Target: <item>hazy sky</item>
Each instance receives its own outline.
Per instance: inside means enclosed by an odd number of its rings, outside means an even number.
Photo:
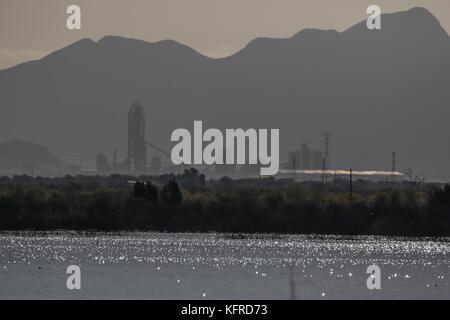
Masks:
[[[206,55],[214,57],[222,57],[233,53],[245,46],[249,41],[259,36],[276,37],[288,37],[305,28],[335,29],[341,31],[366,18],[366,10],[369,5],[378,4],[384,12],[400,11],[416,6],[426,7],[440,20],[443,27],[450,33],[450,0],[0,0],[0,69],[33,59],[39,58],[54,50],[65,46],[82,38],[90,38],[96,40],[106,35],[119,35],[153,42],[164,39],[173,39],[189,46]],[[70,31],[66,29],[66,8],[72,4],[78,4],[82,10],[82,31]]]

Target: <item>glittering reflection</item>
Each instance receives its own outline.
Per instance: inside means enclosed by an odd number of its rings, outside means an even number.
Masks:
[[[109,277],[123,282],[121,289],[123,295],[132,281],[153,298],[231,298],[235,297],[250,298],[285,298],[289,296],[289,276],[299,298],[340,298],[368,294],[365,285],[367,265],[376,264],[382,268],[383,280],[384,294],[391,294],[395,298],[400,294],[436,295],[440,298],[450,298],[448,284],[450,265],[450,243],[447,238],[439,241],[378,237],[354,237],[278,235],[193,234],[131,233],[80,234],[60,232],[62,233],[0,233],[0,277],[9,275],[10,290],[14,290],[16,272],[37,272],[40,277],[46,276],[53,277],[49,270],[53,268],[61,270],[68,264],[77,264],[85,266],[92,277],[92,282]],[[159,290],[148,292],[149,288],[159,282],[161,286]]]
[[[107,234],[92,236],[82,236],[71,234],[42,234],[38,236],[31,233],[23,235],[1,234],[0,239],[1,252],[0,261],[7,264],[16,263],[78,262],[103,264],[108,263],[175,263],[195,266],[199,264],[218,267],[230,265],[257,265],[284,266],[293,264],[304,267],[313,264],[321,268],[332,266],[343,266],[343,263],[358,264],[379,263],[399,266],[406,265],[420,267],[435,267],[443,264],[448,265],[449,261],[450,246],[448,242],[419,241],[378,237],[360,237],[352,238],[346,237],[272,236],[265,236],[209,234],[165,234],[151,233]],[[334,274],[333,267],[328,272]]]

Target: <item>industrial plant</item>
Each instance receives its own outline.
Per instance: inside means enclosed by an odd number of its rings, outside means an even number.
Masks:
[[[127,155],[124,160],[118,161],[117,150],[112,151],[112,162],[104,152],[96,155],[96,174],[101,175],[119,174],[134,175],[155,175],[180,173],[187,169],[185,165],[174,165],[171,161],[171,153],[150,142],[146,136],[147,129],[146,117],[143,106],[135,101],[131,106],[128,112],[127,127]],[[292,148],[287,154],[287,161],[282,163],[280,170],[277,176],[283,178],[291,178],[295,180],[321,180],[324,184],[332,177],[349,175],[351,168],[339,169],[333,168],[331,164],[331,133],[326,131],[323,135],[323,143],[321,147],[312,147],[304,141],[298,148]],[[202,173],[212,178],[220,178],[226,176],[232,178],[252,178],[259,177],[260,165],[248,165],[214,164],[212,165],[189,165]],[[397,177],[402,177],[401,173],[397,171],[396,158],[396,153],[392,152],[392,169],[384,171],[360,171],[352,170],[353,175],[367,178],[382,179],[387,178],[392,181]],[[149,150],[153,151],[152,156],[148,158]],[[226,155],[228,150],[224,149],[222,154]]]
[[[100,153],[98,154],[96,160],[96,168],[98,174],[105,175],[114,173],[131,174],[137,175],[144,174],[157,174],[161,173],[161,158],[157,156],[152,157],[149,164],[147,160],[147,146],[153,146],[146,141],[146,117],[144,111],[144,109],[140,103],[133,103],[128,112],[128,135],[127,158],[123,161],[119,163],[117,160],[117,151],[113,151],[113,159],[111,164],[106,154]],[[164,153],[161,149],[160,152]]]
[[[147,140],[146,133],[146,118],[143,106],[139,103],[135,102],[131,106],[128,112],[128,128],[127,132],[128,136],[127,157],[122,161],[118,163],[117,156],[117,151],[113,150],[112,163],[106,154],[102,153],[97,154],[96,161],[96,173],[100,175],[120,174],[143,175],[149,174],[153,175],[175,173],[181,172],[185,169],[183,165],[176,166],[170,160],[171,156],[169,152],[155,145]],[[221,165],[190,165],[203,173],[208,173],[209,176],[250,177],[259,176],[259,165],[244,165],[240,166],[225,164]],[[156,155],[152,156],[149,162],[147,157],[148,149],[153,150]],[[223,150],[224,156],[228,150]]]

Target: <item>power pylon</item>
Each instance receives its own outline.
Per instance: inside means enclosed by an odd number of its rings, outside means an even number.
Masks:
[[[392,165],[391,178],[391,182],[394,182],[397,170],[396,167],[396,161],[397,163],[396,157],[397,159],[396,154],[396,152],[393,152],[392,155]]]
[[[329,171],[331,167],[330,162],[330,149],[331,141],[330,143],[331,133],[327,132],[323,134],[325,138],[324,145],[324,153],[323,166],[322,171],[323,169],[322,178],[324,184],[328,183],[327,182],[328,177],[328,171]]]

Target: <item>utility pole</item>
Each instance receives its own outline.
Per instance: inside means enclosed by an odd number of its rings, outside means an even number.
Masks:
[[[295,292],[296,290],[295,277],[295,264],[292,264],[290,267],[290,290],[291,300],[296,300],[296,296]]]
[[[349,179],[350,177],[349,184],[349,201],[350,207],[352,207],[353,199],[353,173],[351,168],[350,170]]]
[[[116,170],[117,166],[117,152],[115,149],[113,152],[113,170]]]
[[[297,170],[296,161],[296,157],[294,154],[292,161],[293,161],[292,166],[293,164],[293,177],[294,181],[295,181]]]
[[[322,162],[322,184],[325,189],[326,179],[326,162],[325,157],[323,157]]]
[[[324,145],[324,154],[323,165],[322,172],[323,170],[322,177],[323,183],[325,184],[327,183],[328,173],[328,169],[329,171],[331,167],[330,162],[330,141],[331,133],[327,132],[328,133],[324,133],[325,140]]]

